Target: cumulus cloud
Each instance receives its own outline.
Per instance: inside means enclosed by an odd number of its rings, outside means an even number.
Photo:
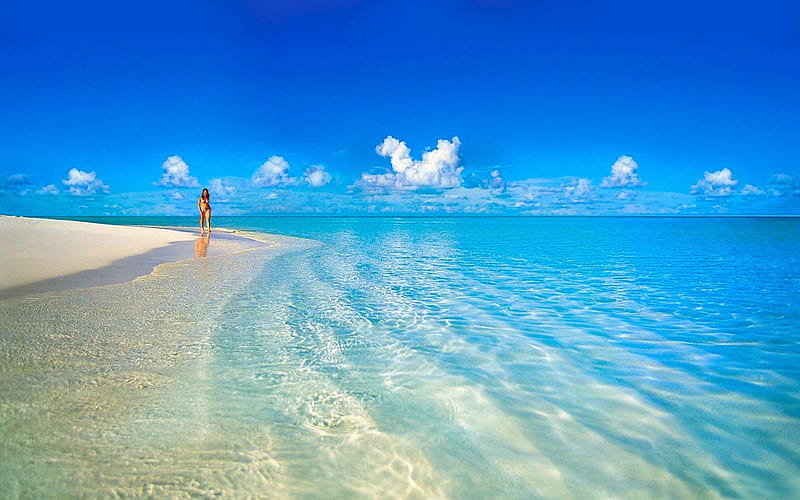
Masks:
[[[637,173],[638,165],[636,161],[631,156],[621,155],[611,167],[611,175],[604,178],[601,182],[600,187],[605,188],[634,187],[644,185]]]
[[[739,182],[733,179],[731,170],[727,168],[714,172],[705,171],[704,177],[691,187],[692,194],[703,194],[707,196],[729,196],[732,192],[732,187]]]
[[[375,149],[377,154],[390,159],[392,171],[378,174],[363,173],[361,177],[356,183],[357,187],[365,188],[400,189],[411,190],[423,187],[443,189],[461,186],[463,167],[459,167],[460,159],[458,152],[461,142],[456,135],[450,140],[442,139],[438,140],[436,148],[423,153],[421,160],[414,160],[410,154],[410,149],[405,142],[388,135]]]
[[[282,156],[272,156],[256,170],[251,179],[254,186],[259,187],[283,187],[295,184],[296,179],[288,175],[289,164]]]
[[[68,173],[68,178],[62,181],[64,185],[69,186],[69,192],[74,195],[90,195],[98,192],[109,193],[109,187],[103,183],[101,179],[97,178],[96,172],[85,172],[75,168],[71,168]]]
[[[414,161],[410,157],[410,149],[404,141],[400,141],[392,136],[387,136],[382,143],[375,147],[376,152],[381,156],[390,158],[392,167],[395,172],[403,172],[413,166]]]
[[[180,156],[174,155],[169,157],[163,162],[162,167],[163,172],[160,180],[157,185],[173,187],[190,187],[195,188],[200,186],[197,178],[189,175],[189,167]]]
[[[330,183],[332,178],[323,165],[312,165],[307,167],[305,171],[303,180],[312,187],[321,187]]]

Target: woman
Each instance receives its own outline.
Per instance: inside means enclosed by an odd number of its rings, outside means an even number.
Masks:
[[[202,192],[201,196],[198,201],[198,208],[200,212],[200,222],[201,234],[205,232],[205,228],[206,224],[209,232],[211,231],[211,225],[210,221],[211,217],[210,196],[208,189],[204,188]]]

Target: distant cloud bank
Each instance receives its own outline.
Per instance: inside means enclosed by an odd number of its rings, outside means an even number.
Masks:
[[[800,215],[800,176],[776,172],[761,184],[740,182],[729,168],[704,172],[701,178],[681,192],[663,192],[652,190],[640,176],[640,165],[633,157],[620,154],[605,173],[598,167],[599,182],[589,177],[569,176],[550,178],[509,179],[504,165],[479,166],[467,171],[462,162],[460,138],[440,139],[416,158],[407,143],[388,134],[374,149],[379,158],[388,159],[389,166],[363,172],[349,185],[321,164],[309,164],[294,174],[288,159],[279,155],[271,155],[249,177],[221,176],[204,181],[215,201],[218,214],[300,213],[319,214],[353,214],[364,213],[419,214],[611,215],[616,214],[775,214]],[[168,156],[161,166],[161,177],[154,185],[167,188],[148,193],[121,193],[113,195],[96,171],[68,170],[66,179],[38,187],[27,173],[0,174],[0,194],[9,210],[36,215],[69,213],[146,215],[151,214],[186,215],[194,212],[190,191],[201,187],[200,179],[191,175],[189,165],[178,155]],[[71,195],[85,197],[77,204]]]

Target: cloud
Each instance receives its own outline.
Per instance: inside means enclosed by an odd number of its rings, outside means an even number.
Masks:
[[[414,160],[410,155],[410,149],[406,143],[388,135],[375,149],[378,155],[390,158],[392,171],[378,174],[362,173],[361,178],[355,182],[355,186],[365,189],[382,189],[413,190],[422,187],[438,189],[445,189],[461,186],[463,180],[461,176],[464,169],[459,166],[460,159],[458,152],[461,142],[456,135],[450,140],[442,139],[438,140],[436,148],[423,153],[421,160]]]
[[[564,214],[590,214],[601,210],[605,213],[613,211],[613,207],[621,206],[621,201],[616,198],[620,194],[615,191],[598,191],[589,179],[573,177],[561,177],[559,178],[534,178],[508,181],[504,193],[494,195],[494,202],[503,206],[507,212],[537,215]]]
[[[413,166],[413,161],[410,157],[410,149],[404,141],[400,141],[392,136],[387,136],[382,143],[375,148],[376,152],[381,156],[391,158],[391,163],[392,167],[395,172],[403,172]]]
[[[577,178],[572,184],[565,186],[565,193],[570,200],[574,202],[580,202],[585,201],[592,197],[593,192],[590,180],[585,178]]]
[[[767,188],[770,195],[780,197],[790,195],[800,196],[800,177],[794,177],[790,175],[780,173],[771,176],[767,184]]]
[[[257,187],[282,187],[296,184],[296,179],[288,175],[289,164],[282,156],[272,156],[256,170],[251,179],[253,185]]]
[[[30,178],[27,174],[16,173],[18,174],[7,175],[9,176],[0,177],[0,181],[3,185],[10,186],[21,186],[33,184]]]
[[[174,155],[169,157],[163,162],[162,167],[163,172],[160,180],[157,185],[173,187],[190,187],[195,188],[200,186],[197,178],[189,175],[189,167],[180,156]]]
[[[510,181],[507,186],[507,190],[512,199],[516,200],[515,204],[518,208],[533,205],[540,205],[543,200],[552,200],[563,197],[565,181],[563,178],[555,179],[537,179],[531,178],[523,180]],[[568,181],[573,183],[573,180]]]
[[[69,186],[69,192],[74,195],[89,195],[97,193],[99,191],[107,194],[109,191],[109,187],[103,183],[101,179],[97,178],[95,171],[89,172],[85,172],[75,168],[69,170],[67,179],[62,181],[64,185]]]
[[[26,195],[30,193],[32,182],[30,177],[26,174],[16,173],[18,174],[4,175],[0,175],[0,195],[12,194],[17,195]]]
[[[55,195],[59,194],[59,190],[54,184],[50,184],[45,186],[38,190],[37,191],[38,194],[47,195]]]
[[[764,195],[765,191],[761,189],[756,186],[750,184],[746,184],[741,190],[741,194],[747,196],[757,196]]]
[[[307,167],[305,171],[303,180],[308,183],[312,188],[321,187],[330,183],[332,178],[323,165],[312,165]]]
[[[219,201],[227,201],[228,197],[233,196],[236,192],[236,188],[224,179],[219,178],[215,178],[210,181],[209,190],[212,196],[219,199]]]
[[[738,181],[732,179],[732,173],[729,169],[725,168],[714,173],[705,172],[704,176],[704,180],[715,186],[731,186],[735,185]]]
[[[729,196],[732,192],[732,187],[739,182],[733,179],[731,170],[727,168],[714,172],[705,171],[704,178],[699,180],[696,184],[691,187],[691,194],[703,194],[707,196]]]
[[[638,165],[632,157],[628,156],[622,155],[615,162],[611,167],[611,175],[604,178],[601,182],[600,187],[605,188],[634,187],[644,185],[637,173]]]
[[[490,171],[489,178],[481,180],[481,187],[491,190],[497,194],[502,193],[506,187],[506,183],[502,177],[499,169],[494,169]]]
[[[792,176],[786,174],[778,173],[780,174],[775,174],[770,177],[768,183],[774,185],[788,185],[790,186],[794,184],[795,180]]]

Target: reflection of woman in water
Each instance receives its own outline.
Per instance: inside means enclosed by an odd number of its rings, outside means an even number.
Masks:
[[[197,257],[206,257],[208,244],[210,239],[210,232],[197,238],[195,245],[195,251]]]
[[[209,232],[211,231],[211,226],[210,222],[211,218],[210,195],[208,189],[204,188],[202,192],[201,196],[198,201],[198,208],[200,212],[200,221],[201,235],[205,230],[206,225]]]

